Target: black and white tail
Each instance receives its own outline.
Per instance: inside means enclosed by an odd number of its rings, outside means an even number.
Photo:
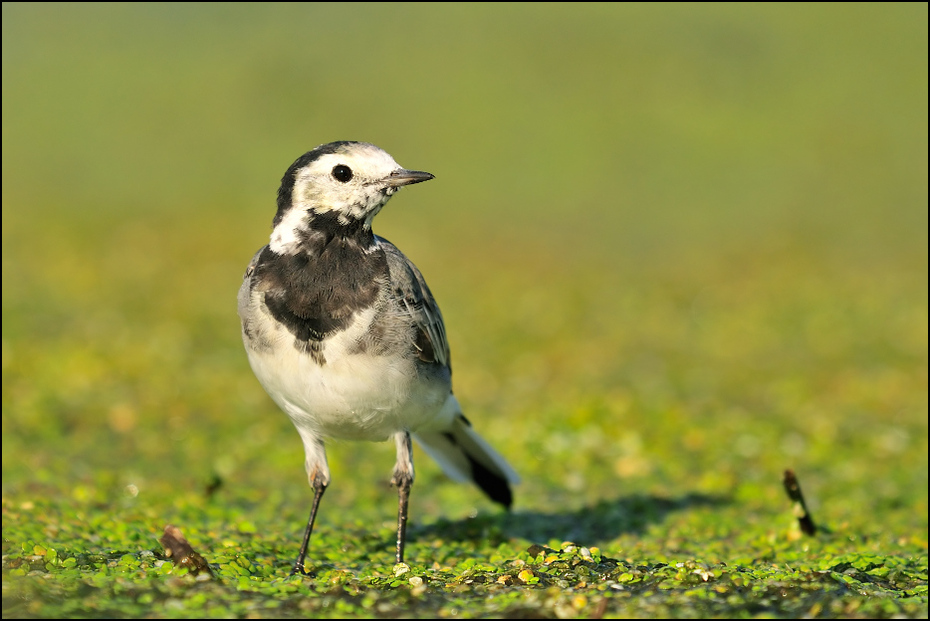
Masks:
[[[411,435],[417,442],[442,468],[451,479],[458,482],[474,482],[488,497],[510,509],[513,501],[510,485],[519,483],[519,477],[513,469],[472,427],[468,420],[464,417],[454,396],[450,395],[443,409],[444,416],[439,417],[445,422],[442,426],[419,431]]]

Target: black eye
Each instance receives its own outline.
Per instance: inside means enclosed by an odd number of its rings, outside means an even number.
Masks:
[[[352,170],[347,166],[341,164],[335,166],[332,171],[332,174],[335,179],[343,183],[345,183],[351,180],[353,176]]]

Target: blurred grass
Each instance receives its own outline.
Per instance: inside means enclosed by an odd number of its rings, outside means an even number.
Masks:
[[[375,230],[398,244],[423,270],[444,310],[453,351],[456,391],[478,429],[496,443],[523,475],[515,515],[491,524],[506,559],[530,543],[575,540],[613,557],[654,563],[697,558],[716,563],[807,562],[842,553],[872,554],[917,567],[917,603],[904,614],[926,615],[927,513],[927,5],[223,5],[36,5],[3,3],[3,554],[12,559],[29,541],[72,553],[153,550],[162,525],[178,520],[190,538],[273,560],[280,575],[293,555],[309,501],[298,436],[254,381],[241,348],[233,301],[246,261],[269,233],[278,179],[292,159],[317,144],[337,139],[367,140],[385,148],[403,165],[434,172],[437,180],[403,193],[378,217]],[[324,504],[312,551],[341,567],[388,560],[393,494],[387,488],[390,445],[336,445],[329,450],[335,483]],[[422,457],[412,500],[412,566],[492,554],[460,519],[493,510],[476,492],[449,483]],[[794,548],[779,474],[788,466],[799,473],[817,517],[839,534],[825,547]],[[4,606],[36,587],[9,580],[4,561]],[[662,611],[612,602],[606,614],[657,616]],[[16,614],[55,614],[48,593]],[[201,492],[215,474],[225,482],[211,502]],[[535,601],[529,608],[561,615],[556,604]],[[846,600],[832,615],[856,614]],[[358,557],[341,558],[340,541]]]

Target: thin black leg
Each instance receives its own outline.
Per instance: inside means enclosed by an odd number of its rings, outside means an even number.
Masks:
[[[310,514],[299,553],[291,574],[308,575],[304,563],[319,504],[322,496],[327,486],[320,480],[315,480],[313,486],[315,493]]]

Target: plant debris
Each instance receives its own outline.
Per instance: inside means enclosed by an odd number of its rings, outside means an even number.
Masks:
[[[166,556],[173,559],[177,566],[187,568],[190,574],[196,575],[202,571],[206,571],[212,576],[212,571],[204,558],[194,550],[178,528],[170,524],[165,527],[164,534],[159,540],[165,549]]]
[[[807,535],[812,536],[816,534],[817,528],[806,505],[800,485],[794,471],[790,469],[786,469],[784,473],[783,482],[787,494],[794,504],[793,508],[801,529]]]

